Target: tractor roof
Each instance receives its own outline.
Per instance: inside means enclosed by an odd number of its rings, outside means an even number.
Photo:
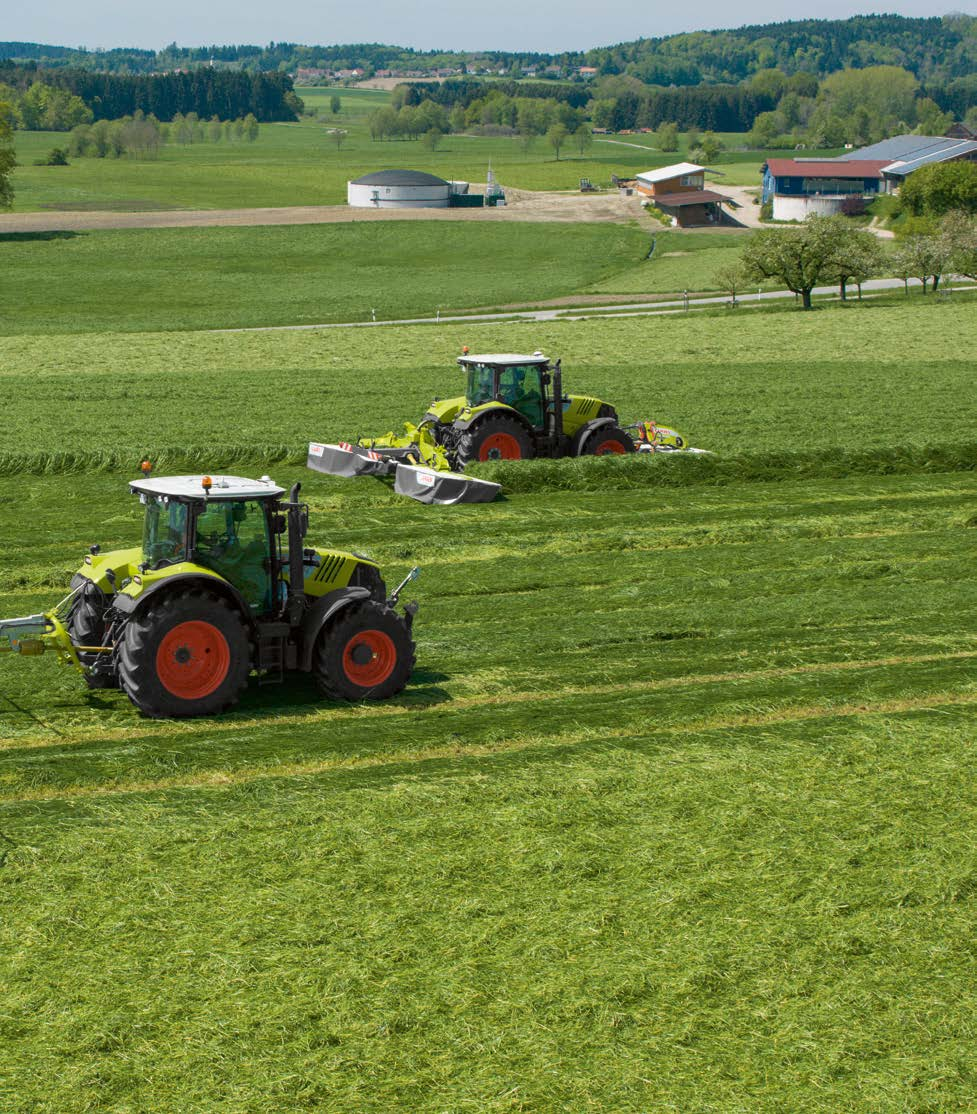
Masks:
[[[235,476],[223,476],[215,474],[209,477],[212,481],[209,491],[203,487],[202,480],[206,477],[202,474],[193,476],[153,477],[130,482],[130,491],[188,500],[240,500],[270,498],[283,495],[285,490],[266,477],[256,480]]]
[[[462,365],[472,364],[477,365],[503,366],[542,365],[548,364],[548,358],[541,353],[537,352],[532,355],[502,354],[466,355],[458,358],[458,363]]]

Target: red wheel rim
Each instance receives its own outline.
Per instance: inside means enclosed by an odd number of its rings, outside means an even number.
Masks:
[[[231,654],[227,640],[218,628],[204,621],[187,621],[179,624],[166,633],[159,646],[156,657],[157,674],[164,688],[174,696],[187,700],[199,700],[213,693],[227,677],[231,662]]]
[[[596,445],[593,454],[597,456],[611,454],[624,455],[627,451],[625,446],[615,439],[609,439]]]
[[[515,460],[522,458],[521,448],[518,439],[510,433],[498,432],[489,436],[481,445],[479,451],[479,460],[483,462],[496,459]]]
[[[343,653],[343,668],[348,679],[353,683],[364,688],[374,687],[386,681],[394,671],[397,661],[397,652],[394,642],[388,634],[380,630],[371,629],[358,632],[349,639]]]

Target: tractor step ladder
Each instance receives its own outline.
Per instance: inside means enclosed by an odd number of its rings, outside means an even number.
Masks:
[[[285,643],[291,629],[288,623],[266,623],[260,625],[257,652],[256,667],[259,673],[258,686],[283,683],[286,665],[285,654]]]

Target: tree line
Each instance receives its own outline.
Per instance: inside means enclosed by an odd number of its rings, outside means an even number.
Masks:
[[[25,93],[36,83],[62,90],[80,99],[91,111],[94,120],[121,118],[139,111],[163,121],[170,121],[178,113],[194,112],[205,118],[235,119],[251,113],[261,122],[296,120],[304,105],[294,92],[291,79],[285,74],[250,74],[207,69],[156,75],[117,75],[70,69],[48,70],[6,63],[0,65],[0,82]]]
[[[424,51],[388,44],[307,45],[283,42],[266,45],[216,45],[205,47],[180,47],[174,43],[157,52],[134,50],[87,51],[35,43],[0,43],[0,58],[34,59],[51,68],[62,66],[111,72],[141,73],[214,64],[257,72],[288,71],[299,67],[432,70],[442,67],[467,68],[489,67],[518,77],[524,69],[554,67],[564,77],[575,77],[580,66],[594,66],[601,75],[628,74],[650,85],[739,84],[761,69],[777,67],[789,75],[800,72],[821,76],[843,69],[888,64],[903,66],[924,82],[942,84],[977,72],[977,20],[966,14],[911,18],[895,15],[863,15],[837,20],[803,19],[723,30],[688,32],[571,52]]]
[[[71,130],[67,153],[74,157],[115,158],[125,156],[155,159],[161,146],[167,143],[188,144],[209,142],[214,143],[254,142],[259,137],[260,125],[253,114],[234,120],[221,121],[216,115],[209,120],[200,119],[196,113],[177,114],[171,122],[162,123],[154,116],[139,112],[114,121],[101,120],[91,124],[79,124]]]

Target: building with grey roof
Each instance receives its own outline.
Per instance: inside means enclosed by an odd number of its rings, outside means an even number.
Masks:
[[[882,175],[890,189],[899,186],[909,174],[925,166],[950,161],[977,161],[977,141],[966,139],[913,135],[900,135],[860,149],[847,152],[839,157],[840,161],[888,160],[882,168]]]

